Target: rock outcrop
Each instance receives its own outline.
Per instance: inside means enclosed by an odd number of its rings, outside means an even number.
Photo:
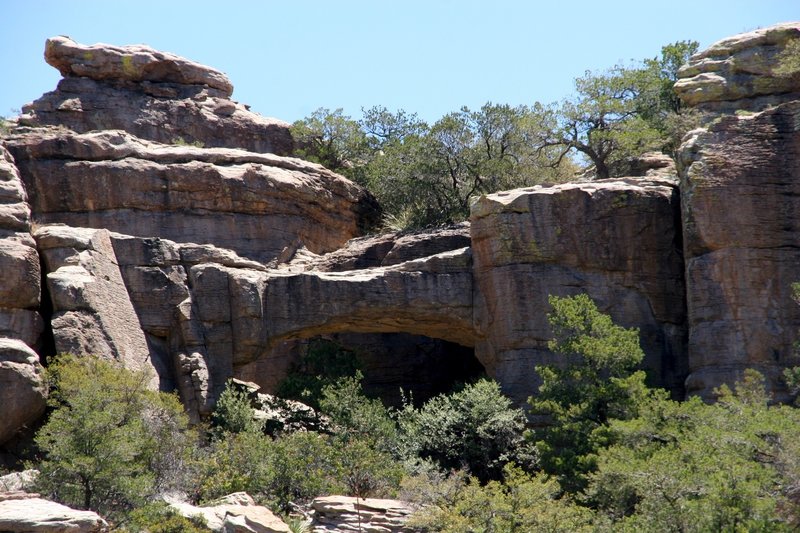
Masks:
[[[471,222],[475,285],[475,324],[480,340],[476,346],[476,356],[509,395],[521,403],[533,392],[538,381],[534,366],[556,362],[546,346],[552,336],[546,316],[549,311],[548,295],[562,296],[585,292],[620,325],[639,328],[646,366],[652,381],[680,393],[687,368],[685,345],[687,335],[678,190],[674,179],[654,178],[634,178],[514,190],[488,195],[473,204]]]
[[[0,531],[12,533],[98,533],[108,530],[108,524],[96,513],[89,511],[76,510],[54,502],[40,498],[36,495],[23,493],[0,493]]]
[[[83,46],[63,37],[49,40],[45,56],[64,76],[57,90],[28,105],[0,147],[0,342],[11,355],[0,361],[0,399],[15,397],[14,413],[0,424],[0,443],[39,415],[44,404],[40,360],[59,350],[120,360],[127,368],[151,368],[161,389],[177,389],[194,421],[209,415],[227,379],[234,377],[256,382],[271,393],[314,336],[324,336],[363,350],[368,386],[396,391],[398,382],[424,383],[430,393],[439,389],[420,373],[437,374],[449,365],[470,376],[485,369],[519,404],[536,391],[536,365],[555,361],[547,349],[549,296],[587,293],[621,325],[639,328],[650,380],[680,396],[686,391],[710,398],[713,387],[736,380],[747,366],[760,369],[780,396],[780,370],[798,363],[791,349],[800,329],[800,311],[791,300],[791,284],[800,280],[800,76],[778,68],[788,43],[800,40],[800,24],[794,22],[726,39],[697,55],[681,71],[677,89],[687,103],[712,113],[736,110],[688,136],[676,171],[668,157],[652,153],[628,166],[635,177],[523,189],[487,195],[473,205],[470,223],[431,231],[363,237],[363,230],[378,219],[379,207],[366,190],[319,165],[284,156],[292,147],[286,124],[257,116],[231,100],[232,84],[220,71],[145,47]]]
[[[675,91],[686,104],[708,111],[758,110],[783,102],[800,99],[800,70],[781,69],[781,58],[788,42],[800,39],[800,22],[792,22],[768,27],[730,37],[713,44],[707,49],[693,56],[690,61],[679,70]]]
[[[197,144],[207,147],[239,148],[253,152],[286,155],[292,152],[293,144],[288,123],[251,113],[247,107],[230,100],[233,86],[226,76],[218,71],[174,55],[157,51],[142,45],[120,47],[103,44],[88,46],[79,44],[66,37],[55,37],[47,41],[44,58],[64,75],[56,90],[25,106],[19,121],[21,125],[38,126],[53,125],[66,127],[75,132],[84,133],[94,130],[122,129],[140,138],[159,142]]]
[[[398,500],[367,498],[359,498],[343,496],[328,496],[314,499],[312,503],[313,515],[312,532],[317,533],[344,532],[356,532],[363,531],[387,533],[414,533],[416,530],[406,525],[414,509],[409,503]]]
[[[188,518],[196,517],[202,519],[211,531],[222,533],[291,533],[290,529],[284,522],[265,507],[256,505],[253,499],[248,494],[239,492],[229,495],[213,502],[207,506],[199,507],[174,499],[168,499],[169,506],[181,515]]]
[[[227,149],[206,149],[150,143],[118,130],[80,134],[55,130],[38,130],[11,137],[4,142],[14,155],[30,198],[31,209],[40,223],[63,223],[71,226],[101,228],[133,236],[166,238],[174,241],[216,245],[260,261],[269,261],[298,238],[313,253],[333,251],[362,231],[374,218],[376,211],[374,200],[360,187],[318,165],[294,159]]]
[[[769,389],[786,398],[781,376],[782,368],[800,364],[793,348],[800,329],[800,310],[792,299],[792,283],[800,281],[800,104],[799,100],[748,116],[727,115],[705,130],[695,131],[683,147],[682,198],[684,223],[690,335],[689,346],[691,373],[687,382],[687,392],[711,399],[714,387],[740,379],[745,368],[755,368],[767,376]]]
[[[48,271],[47,282],[53,310],[51,325],[57,353],[68,353],[98,357],[118,362],[128,369],[150,371],[155,380],[158,373],[150,358],[148,346],[122,278],[108,231],[64,226],[46,226],[36,232],[35,237]]]
[[[0,338],[0,406],[2,406],[2,416],[0,416],[0,444],[6,442],[21,428],[36,421],[44,412],[46,405],[46,386],[44,382],[43,369],[38,355],[30,347],[20,340],[16,339]]]
[[[792,300],[792,284],[800,279],[800,96],[800,72],[775,74],[788,43],[800,41],[800,23],[787,23],[731,37],[692,57],[688,65],[681,69],[676,89],[685,103],[720,112],[737,111],[720,115],[704,129],[696,130],[686,137],[680,157],[682,210],[687,281],[690,374],[686,383],[687,393],[712,399],[714,387],[740,379],[745,368],[755,368],[767,376],[768,388],[780,399],[787,398],[781,375],[782,369],[800,363],[793,349],[800,327],[800,310]]]

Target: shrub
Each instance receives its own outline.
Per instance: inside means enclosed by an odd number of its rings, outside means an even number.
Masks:
[[[500,478],[504,464],[513,461],[529,467],[535,462],[531,447],[527,445],[523,437],[525,416],[521,409],[513,408],[510,400],[502,394],[497,383],[489,380],[481,380],[454,393],[434,397],[418,409],[408,403],[398,415],[401,437],[409,455],[432,460],[445,470],[465,468],[483,482]]]
[[[293,366],[287,376],[280,384],[277,392],[278,396],[303,402],[315,409],[319,409],[323,390],[326,386],[334,384],[339,378],[355,376],[360,367],[355,353],[344,348],[336,342],[324,339],[313,339],[298,364]]]
[[[150,377],[143,372],[133,372],[93,357],[60,356],[48,367],[48,377],[51,385],[50,404],[54,409],[34,440],[45,455],[36,467],[40,470],[35,489],[50,498],[70,506],[93,510],[114,519],[161,492],[171,490],[185,481],[187,463],[195,437],[188,427],[188,420],[176,396],[153,391],[148,388]]]

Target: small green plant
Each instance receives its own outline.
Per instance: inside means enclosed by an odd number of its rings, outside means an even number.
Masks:
[[[150,377],[145,372],[133,372],[98,358],[61,355],[49,364],[47,376],[51,388],[49,402],[53,409],[47,421],[36,434],[35,441],[45,457],[38,464],[30,466],[41,470],[34,487],[37,492],[66,505],[93,510],[113,520],[158,495],[183,486],[188,478],[188,463],[196,437],[188,427],[188,419],[176,396],[149,390]]]
[[[202,148],[205,146],[203,142],[199,140],[192,141],[190,142],[186,140],[182,137],[179,136],[172,139],[172,144],[178,146],[190,146],[198,148]]]
[[[129,514],[124,530],[133,533],[206,533],[212,531],[200,517],[187,518],[179,514],[163,502],[152,502],[134,510]]]
[[[510,461],[530,468],[535,462],[535,455],[531,446],[524,441],[523,434],[526,419],[522,410],[513,407],[510,400],[503,395],[497,383],[489,380],[481,380],[451,394],[445,394],[434,397],[419,409],[408,403],[397,416],[403,441],[409,455],[432,461],[445,470],[464,468],[483,482],[500,478],[504,465]]]
[[[232,380],[226,382],[226,387],[218,399],[211,419],[212,427],[212,438],[222,438],[229,433],[240,433],[249,431],[260,432],[263,424],[256,420],[250,399],[245,391],[236,388]]]

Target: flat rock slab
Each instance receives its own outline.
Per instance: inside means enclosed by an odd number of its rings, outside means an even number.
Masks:
[[[0,501],[0,531],[16,533],[93,533],[107,531],[108,525],[99,515],[90,511],[75,510],[66,506],[47,500],[22,494],[16,499],[9,499]]]
[[[47,40],[45,50],[45,60],[60,71],[63,76],[86,77],[97,80],[115,80],[169,82],[183,84],[205,85],[220,90],[228,97],[233,93],[233,86],[229,79],[219,71],[173,54],[159,51],[144,45],[118,46],[99,44],[88,46],[77,43],[68,37],[58,36]]]

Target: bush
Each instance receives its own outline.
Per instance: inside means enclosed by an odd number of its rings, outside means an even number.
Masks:
[[[521,409],[513,408],[509,399],[502,394],[497,383],[489,380],[481,380],[452,394],[436,396],[418,409],[408,403],[398,415],[401,437],[409,455],[431,460],[446,470],[465,468],[483,482],[493,479],[499,479],[505,464],[512,461],[530,468],[535,462],[531,447],[526,444],[523,434],[526,419]]]
[[[533,476],[512,465],[506,465],[503,481],[492,481],[483,485],[475,478],[468,478],[466,482],[453,484],[453,477],[442,486],[445,490],[428,501],[417,501],[425,505],[412,518],[411,525],[430,531],[445,533],[488,532],[530,532],[543,531],[568,533],[594,530],[592,526],[593,513],[588,509],[579,506],[567,499],[557,497],[561,492],[556,481],[541,474]],[[428,494],[436,494],[436,488],[425,490],[417,486],[416,491]]]
[[[211,418],[213,438],[221,438],[227,433],[240,433],[250,431],[257,432],[262,429],[262,424],[257,421],[254,416],[254,410],[247,392],[235,388],[232,380],[228,380],[224,389],[217,401]]]
[[[718,404],[706,405],[696,398],[681,403],[672,401],[663,396],[650,399],[641,408],[641,415],[633,420],[611,422],[611,428],[619,442],[598,452],[598,471],[591,476],[589,494],[600,510],[613,521],[612,530],[649,531],[796,531],[800,523],[800,503],[796,494],[800,474],[800,410],[786,406],[768,406],[762,378],[756,371],[748,371],[733,393],[728,387],[721,388]]]
[[[48,367],[48,377],[51,385],[50,404],[54,409],[35,439],[45,458],[36,466],[40,471],[34,489],[50,498],[70,506],[92,510],[114,519],[158,494],[185,484],[188,463],[195,437],[188,427],[188,420],[176,396],[148,390],[149,376],[142,372],[133,372],[93,357],[60,356]]]

